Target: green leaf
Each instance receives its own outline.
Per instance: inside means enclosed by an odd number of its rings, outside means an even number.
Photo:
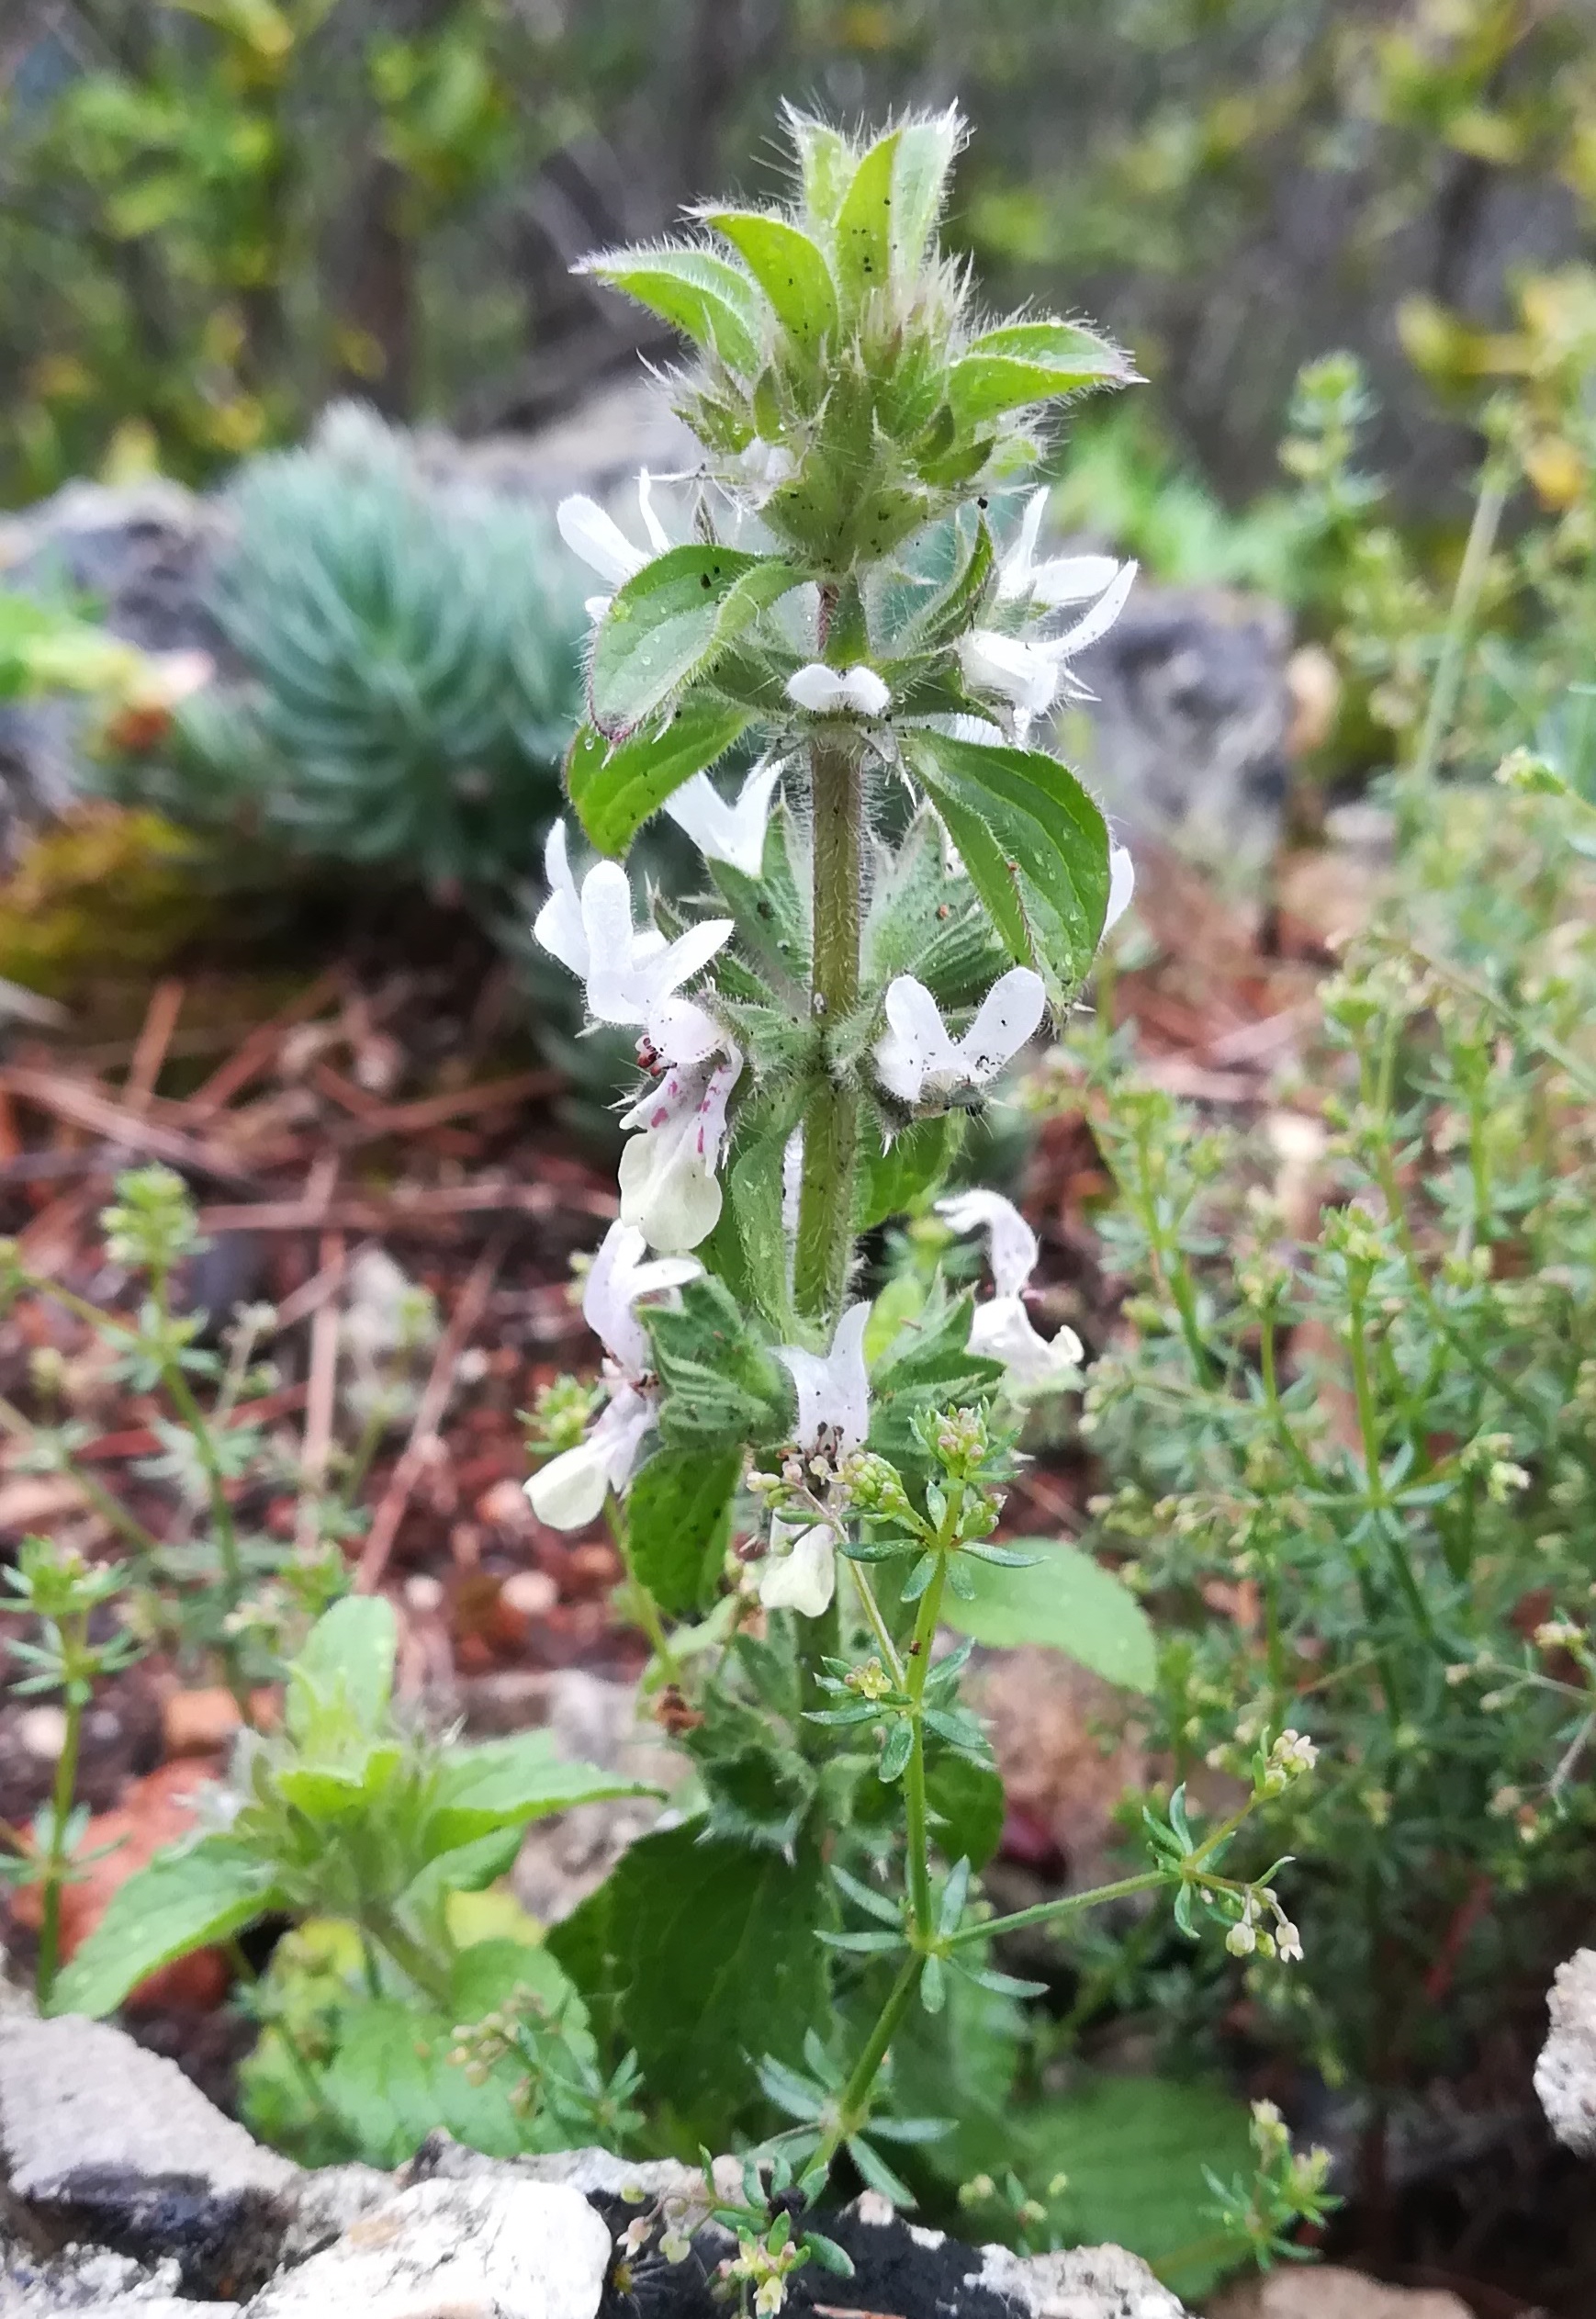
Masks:
[[[53,2013],[79,2012],[97,2019],[114,2009],[141,1979],[173,1960],[230,1936],[284,1904],[268,1870],[255,1856],[226,1838],[207,1838],[187,1850],[160,1854],[118,1887],[98,1924],[73,1954],[56,1983],[50,2009]]]
[[[938,1846],[948,1859],[967,1858],[977,1871],[994,1856],[1001,1838],[1006,1809],[1003,1781],[995,1768],[944,1751],[936,1755],[927,1769],[927,1788]]]
[[[657,1450],[637,1471],[627,1496],[626,1514],[631,1559],[638,1579],[667,1614],[678,1617],[697,1615],[713,1588],[725,1550],[730,1506],[741,1477],[742,1451],[736,1446],[717,1453],[665,1447]]]
[[[312,1627],[290,1670],[284,1721],[289,1738],[303,1747],[310,1743],[313,1729],[331,1710],[342,1709],[364,1735],[375,1735],[382,1726],[390,1704],[398,1644],[397,1620],[392,1605],[382,1596],[351,1595],[333,1604]]]
[[[918,1410],[972,1404],[993,1395],[1003,1376],[1002,1365],[968,1350],[973,1300],[967,1295],[951,1302],[933,1301],[906,1323],[871,1375],[872,1420],[868,1444],[907,1473],[927,1474],[927,1458],[913,1431],[912,1419]]]
[[[800,583],[804,575],[784,561],[714,545],[690,544],[660,554],[626,582],[614,596],[596,635],[590,680],[592,721],[612,739],[628,736],[691,679],[707,675],[717,658],[763,610]]]
[[[705,212],[705,221],[736,247],[790,338],[808,355],[816,352],[824,340],[835,338],[838,326],[837,290],[824,253],[805,231],[783,218],[755,211],[719,209]]]
[[[949,827],[967,870],[1012,956],[1040,972],[1055,1005],[1064,1003],[1089,969],[1101,934],[1108,894],[1108,836],[1102,812],[1068,769],[1043,752],[966,742],[926,730],[901,736],[905,751]]]
[[[752,287],[744,272],[711,252],[685,247],[624,250],[591,258],[582,267],[661,317],[702,348],[714,351],[732,370],[747,373],[758,367],[760,315]]]
[[[586,2010],[568,1979],[546,1948],[493,1940],[463,1950],[453,1964],[448,2014],[393,1998],[352,2004],[339,2024],[339,2040],[320,2083],[323,2095],[368,2163],[393,2167],[410,2157],[429,2133],[440,2126],[467,2146],[501,2158],[552,2147],[568,2139],[552,2119],[526,2115],[514,2098],[527,2066],[512,2052],[493,2064],[479,2086],[449,2059],[456,2026],[469,2025],[529,1994],[559,2021],[563,2039],[579,2059],[598,2057]]]
[[[931,246],[946,195],[947,182],[960,142],[960,122],[956,109],[951,107],[938,117],[907,122],[899,133],[893,163],[891,241],[893,266],[899,279],[907,279],[920,268]]]
[[[1094,387],[1126,384],[1134,375],[1128,358],[1109,343],[1075,325],[1060,322],[1033,322],[1003,326],[977,338],[950,373],[949,398],[960,424],[967,426],[1014,410]]]
[[[1114,2243],[1154,2264],[1173,2291],[1195,2302],[1235,2260],[1234,2250],[1213,2253],[1214,2223],[1204,2167],[1253,2178],[1247,2105],[1216,2088],[1166,2078],[1117,2076],[1072,2083],[1068,2095],[1033,2109],[1010,2111],[1008,2162],[1028,2180],[1044,2181],[1062,2170],[1069,2186],[1055,2212],[1069,2244]],[[1183,2265],[1168,2259],[1206,2242],[1210,2251]]]
[[[649,1336],[664,1392],[658,1423],[667,1447],[702,1450],[744,1443],[767,1444],[781,1440],[789,1433],[793,1395],[785,1370],[777,1363],[724,1284],[707,1275],[684,1285],[675,1311],[649,1307],[639,1313]]]
[[[658,1790],[582,1763],[564,1761],[556,1752],[552,1738],[546,1731],[532,1731],[448,1752],[436,1780],[422,1838],[428,1853],[446,1852],[496,1830],[531,1821],[585,1803],[617,1797],[658,1794]]]
[[[790,107],[785,108],[785,125],[798,158],[804,211],[817,223],[827,226],[836,219],[857,162],[856,150],[846,136],[826,122],[802,115]]]
[[[839,208],[834,231],[837,276],[845,298],[856,307],[873,289],[887,287],[890,278],[893,239],[893,189],[895,157],[903,130],[895,128],[875,141],[860,159]]]
[[[736,1842],[703,1839],[702,1819],[647,1835],[631,1847],[598,1891],[548,1935],[548,1945],[585,1994],[590,1985],[613,1992],[616,2033],[635,2050],[651,2093],[706,2140],[724,2133],[726,2120],[755,2090],[755,2062],[764,2055],[795,2064],[811,2025],[825,2032],[829,2014],[826,1960],[815,1934],[828,1914],[817,1850],[801,1840],[792,1858]]]
[[[638,827],[691,777],[714,764],[739,737],[751,719],[744,710],[721,701],[690,699],[679,704],[662,728],[640,731],[613,745],[589,724],[578,728],[564,769],[568,792],[587,836],[602,853],[623,857]]]
[[[944,1178],[962,1136],[963,1120],[959,1115],[950,1114],[916,1121],[886,1145],[881,1132],[867,1137],[859,1183],[855,1229],[865,1233],[893,1216],[919,1210]]]
[[[1145,1694],[1152,1691],[1156,1678],[1156,1638],[1144,1609],[1117,1578],[1079,1548],[1060,1542],[1028,1539],[1012,1542],[1041,1558],[1023,1567],[1003,1567],[965,1556],[961,1560],[975,1589],[969,1601],[946,1600],[943,1614],[948,1625],[983,1643],[1005,1649],[1037,1643],[1061,1650],[1113,1683]]]

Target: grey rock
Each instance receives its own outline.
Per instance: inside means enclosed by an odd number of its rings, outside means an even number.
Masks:
[[[1037,2319],[1185,2319],[1185,2307],[1140,2258],[1116,2246],[1085,2247],[1023,2257],[994,2245],[982,2249],[982,2268],[965,2282],[995,2292]]]
[[[129,2176],[149,2182],[173,2178],[194,2178],[214,2195],[245,2192],[281,2195],[297,2182],[301,2169],[257,2144],[242,2126],[220,2114],[172,2061],[147,2052],[109,2024],[70,2015],[48,2020],[17,2017],[0,2021],[0,2146],[12,2195],[34,2206],[73,2202],[73,2187],[91,2176]]]
[[[1287,777],[1287,738],[1294,709],[1287,674],[1291,625],[1283,609],[1264,600],[1213,591],[1167,590],[1140,580],[1121,617],[1106,637],[1073,665],[1095,699],[1060,720],[1062,748],[1130,837],[1140,830],[1170,839],[1182,851],[1218,871],[1256,870],[1271,856],[1279,839]]]
[[[586,2197],[646,2200],[695,2198],[702,2190],[702,2170],[672,2160],[629,2162],[598,2146],[504,2160],[489,2157],[456,2141],[442,2128],[432,2133],[394,2179],[407,2186],[432,2179],[462,2182],[510,2178],[570,2188]],[[392,2181],[381,2177],[390,2195]]]
[[[247,2319],[324,2319],[332,2313],[360,2313],[362,2319],[595,2319],[612,2255],[610,2230],[580,2193],[568,2186],[527,2182],[503,2174],[463,2182],[433,2178],[400,2191],[324,2250],[270,2283],[247,2307]]]
[[[1557,2139],[1579,2155],[1596,2157],[1596,1949],[1582,1949],[1557,1969],[1547,1998],[1551,2028],[1534,2071],[1535,2091]]]
[[[235,2302],[198,2302],[179,2298],[180,2271],[174,2260],[147,2268],[130,2257],[101,2248],[71,2246],[51,2259],[36,2261],[17,2254],[8,2257],[0,2280],[0,2319],[66,2319],[66,2314],[90,2313],[100,2319],[236,2319],[241,2307]]]

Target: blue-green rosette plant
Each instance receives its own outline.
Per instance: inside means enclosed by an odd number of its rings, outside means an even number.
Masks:
[[[957,1695],[969,1645],[941,1653],[940,1635],[1061,1641],[1151,1683],[1146,1621],[1107,1574],[1062,1546],[994,1546],[1024,1400],[1078,1380],[1079,1342],[1037,1331],[1025,1300],[1038,1245],[1009,1201],[979,1186],[946,1192],[966,1121],[1022,1048],[1073,1004],[1132,882],[1096,803],[1044,744],[1048,710],[1078,689],[1072,661],[1116,619],[1135,571],[1107,557],[1040,553],[1044,490],[1000,524],[994,507],[1037,463],[1046,421],[1069,400],[1134,377],[1125,355],[1075,321],[982,319],[965,270],[938,251],[938,222],[962,129],[952,113],[905,120],[868,144],[792,115],[797,186],[785,208],[704,208],[694,240],[597,257],[589,269],[680,328],[701,357],[678,405],[703,448],[690,476],[641,479],[636,537],[586,498],[565,502],[559,528],[606,585],[589,603],[588,713],[566,767],[576,825],[553,830],[536,939],[583,984],[590,1021],[636,1032],[639,1077],[622,1112],[621,1212],[587,1274],[583,1310],[606,1351],[602,1411],[569,1390],[550,1397],[532,1502],[543,1521],[570,1530],[609,1513],[668,1722],[696,1759],[696,1810],[636,1845],[551,1944],[637,2057],[658,2114],[720,2142],[764,2099],[790,2121],[776,2140],[811,2191],[844,2145],[867,2180],[904,2195],[877,2144],[935,2140],[942,2122],[898,2115],[889,2066],[912,2015],[940,2017],[961,1986],[1006,1999],[1029,1989],[986,1961],[995,1932],[972,1878],[995,1845],[1002,1795],[983,1730]],[[1268,1877],[1236,1883],[1220,1865],[1250,1807],[1205,1832],[1176,1799],[1154,1830],[1154,1865],[1107,1894],[1174,1888],[1181,1927],[1279,1925],[1270,1953],[1296,1953]],[[868,1235],[906,1215],[929,1237],[983,1233],[994,1292],[975,1299],[910,1266],[871,1300]],[[714,894],[704,909],[639,901],[622,861],[639,827],[663,810],[698,844]],[[753,766],[731,794],[715,780],[723,760]],[[1086,1905],[1096,1894],[1025,1911],[1026,1923]]]

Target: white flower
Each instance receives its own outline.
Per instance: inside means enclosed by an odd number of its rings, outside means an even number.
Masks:
[[[640,1130],[623,1150],[619,1171],[622,1219],[638,1229],[652,1247],[671,1253],[696,1246],[714,1227],[722,1210],[722,1193],[715,1175],[727,1136],[727,1106],[743,1067],[743,1056],[713,1016],[689,999],[669,998],[652,1010],[640,1053],[647,1066],[660,1075],[622,1117],[622,1127]]]
[[[813,714],[826,715],[849,712],[869,717],[881,717],[890,705],[890,689],[878,673],[860,663],[844,671],[815,661],[800,668],[787,680],[786,695],[795,705]]]
[[[579,1529],[597,1517],[610,1491],[620,1492],[629,1480],[655,1413],[656,1391],[649,1370],[650,1345],[635,1309],[639,1298],[681,1286],[702,1270],[696,1259],[680,1255],[648,1260],[643,1234],[623,1221],[612,1225],[590,1268],[582,1301],[583,1315],[606,1349],[603,1371],[611,1398],[583,1442],[548,1461],[524,1486],[538,1518],[556,1529]]]
[[[1028,600],[1046,610],[1103,596],[1118,576],[1120,568],[1116,558],[1098,555],[1080,555],[1035,560],[1035,549],[1050,494],[1046,486],[1029,497],[1017,539],[998,562],[996,596],[999,602]]]
[[[748,773],[735,803],[723,797],[707,772],[699,772],[667,799],[664,811],[684,831],[708,861],[723,861],[753,880],[761,876],[766,834],[772,795],[782,769],[778,758],[765,759]]]
[[[534,935],[542,946],[585,982],[588,1010],[598,1020],[618,1024],[645,1024],[662,1000],[705,966],[735,930],[732,919],[701,921],[669,944],[653,926],[635,929],[630,884],[619,863],[601,860],[584,877],[579,895],[570,870],[564,822],[556,822],[545,846],[545,865],[552,891],[534,921]]]
[[[946,1098],[963,1087],[977,1087],[989,1082],[1031,1038],[1041,1021],[1045,1005],[1044,985],[1031,968],[1015,967],[997,979],[967,1030],[956,1040],[948,1030],[932,994],[914,977],[898,976],[889,985],[883,1001],[888,1030],[873,1050],[876,1072],[884,1088],[908,1105]]]
[[[804,1616],[818,1617],[828,1608],[835,1593],[837,1533],[829,1525],[818,1524],[796,1530],[778,1520],[772,1522],[771,1553],[763,1569],[759,1590],[760,1601],[767,1609],[791,1609]]]
[[[568,546],[613,587],[619,587],[643,568],[654,554],[667,551],[672,544],[652,506],[652,480],[645,468],[638,478],[638,501],[641,519],[650,543],[649,549],[638,549],[604,509],[585,494],[573,495],[561,501],[556,513],[557,527]],[[586,610],[595,624],[602,618],[612,600],[608,595],[587,600]]]
[[[838,1321],[828,1353],[821,1357],[798,1346],[776,1347],[776,1357],[789,1368],[797,1394],[796,1446],[804,1455],[818,1454],[836,1460],[863,1444],[869,1426],[869,1382],[862,1345],[870,1315],[869,1304],[860,1300],[847,1308]]]
[[[1133,562],[1113,567],[1108,559],[1060,559],[1064,565],[1103,565],[1112,575],[1088,613],[1057,636],[1017,636],[995,629],[974,628],[960,638],[955,647],[966,681],[976,690],[993,692],[1013,704],[1017,732],[1023,734],[1032,718],[1048,711],[1062,688],[1086,697],[1069,677],[1068,663],[1111,629],[1129,596],[1139,567]]]
[[[1109,888],[1101,940],[1105,939],[1130,906],[1134,889],[1134,863],[1128,849],[1111,840],[1109,851]]]
[[[1085,1357],[1081,1342],[1073,1330],[1062,1326],[1051,1342],[1038,1334],[1023,1300],[1038,1263],[1040,1251],[1034,1233],[1011,1202],[995,1191],[974,1188],[937,1201],[937,1210],[958,1234],[983,1229],[988,1234],[988,1257],[995,1295],[974,1309],[969,1342],[972,1350],[1003,1362],[1012,1384],[1023,1390],[1066,1382]]]
[[[797,1397],[795,1444],[803,1458],[821,1458],[834,1468],[849,1451],[861,1446],[869,1428],[869,1383],[863,1345],[871,1308],[862,1300],[849,1307],[839,1320],[828,1352],[822,1357],[792,1345],[775,1348],[792,1378]],[[820,1616],[829,1605],[835,1591],[837,1530],[828,1523],[797,1525],[773,1521],[770,1551],[759,1579],[759,1598],[767,1608],[790,1608],[805,1616]]]

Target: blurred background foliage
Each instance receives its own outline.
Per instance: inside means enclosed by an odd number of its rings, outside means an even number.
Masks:
[[[1579,260],[1596,194],[1596,22],[1587,0],[8,0],[0,39],[0,501],[31,500],[74,474],[161,467],[202,481],[243,455],[299,439],[329,393],[359,391],[392,418],[435,417],[469,433],[536,422],[635,355],[634,323],[568,264],[594,242],[658,231],[681,199],[725,186],[767,187],[771,102],[785,94],[848,116],[959,95],[978,132],[961,173],[955,229],[997,302],[1027,298],[1095,311],[1136,348],[1155,390],[1143,412],[1114,418],[1097,471],[1159,501],[1164,562],[1267,579],[1267,540],[1226,545],[1212,515],[1268,488],[1297,371],[1332,345],[1361,357],[1379,404],[1373,451],[1403,508],[1434,512],[1473,459],[1463,422],[1483,381],[1523,368],[1523,285]]]

